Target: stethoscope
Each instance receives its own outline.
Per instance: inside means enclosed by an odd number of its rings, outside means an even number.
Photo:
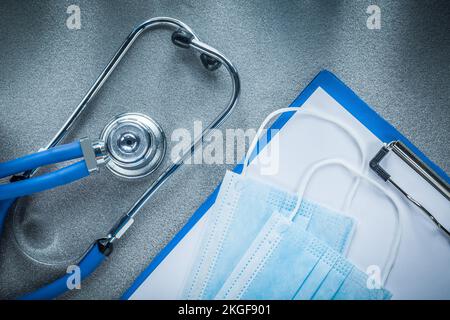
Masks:
[[[78,264],[81,281],[89,276],[112,251],[114,242],[122,237],[134,221],[135,216],[145,204],[155,193],[174,173],[202,142],[209,134],[211,130],[221,125],[234,109],[240,92],[240,82],[237,70],[225,56],[215,49],[200,41],[190,27],[178,20],[167,17],[157,17],[140,24],[131,32],[66,122],[45,148],[36,153],[0,164],[0,179],[11,176],[10,183],[0,185],[0,232],[9,209],[17,198],[41,191],[46,190],[78,180],[98,170],[99,165],[104,165],[117,176],[128,178],[137,178],[146,176],[155,171],[162,162],[166,149],[166,141],[163,129],[154,119],[139,113],[124,113],[111,120],[102,131],[99,140],[92,141],[85,137],[78,141],[63,145],[58,145],[66,136],[77,120],[100,89],[134,42],[144,31],[157,27],[168,27],[175,30],[172,34],[172,42],[177,46],[184,48],[191,48],[200,53],[200,59],[206,69],[213,71],[224,65],[231,77],[232,93],[228,104],[212,122],[203,130],[201,135],[195,138],[189,149],[184,151],[148,188],[104,238],[96,240],[81,258]],[[24,299],[53,299],[68,290],[67,282],[71,274],[68,274],[33,292],[22,297]],[[81,158],[81,160],[58,170],[38,176],[33,176],[39,167]]]

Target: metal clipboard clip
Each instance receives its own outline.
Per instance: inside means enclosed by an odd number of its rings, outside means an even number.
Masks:
[[[392,178],[390,174],[383,169],[380,164],[381,160],[391,151],[395,154],[407,164],[438,191],[448,200],[450,201],[450,189],[449,184],[445,181],[433,170],[428,166],[409,149],[405,144],[400,141],[393,141],[383,146],[370,162],[370,168],[385,181],[389,182],[407,198],[411,202],[425,213],[433,222],[433,223],[449,237],[450,237],[450,231],[440,224],[438,220],[420,203],[416,200],[396,183]]]

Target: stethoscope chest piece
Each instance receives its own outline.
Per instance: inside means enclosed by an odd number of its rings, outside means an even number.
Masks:
[[[100,139],[104,141],[108,156],[106,167],[113,173],[118,176],[125,178],[138,178],[143,177],[153,172],[163,160],[166,150],[166,140],[163,130],[157,122],[148,116],[138,113],[125,113],[115,117],[106,125],[101,134]]]

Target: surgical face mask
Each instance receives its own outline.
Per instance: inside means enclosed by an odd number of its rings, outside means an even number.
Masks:
[[[215,298],[220,299],[366,299],[390,299],[390,293],[383,289],[369,289],[366,284],[367,276],[351,264],[338,252],[332,249],[303,228],[299,228],[283,215],[275,213],[268,221],[257,238],[247,251]]]
[[[279,212],[288,216],[293,210],[297,213],[293,221],[296,226],[306,229],[317,236],[338,252],[345,252],[351,236],[353,224],[351,219],[321,206],[307,201],[300,201],[299,197],[286,192],[250,179],[244,176],[246,165],[241,176],[230,172],[227,173],[222,184],[215,205],[209,210],[205,228],[206,232],[203,236],[200,248],[193,267],[185,283],[182,298],[189,299],[212,299],[216,294],[257,234],[274,212]],[[329,122],[336,123],[326,116],[309,111],[301,111],[305,115],[314,116]],[[358,141],[353,138],[356,142],[362,159],[362,163],[365,163],[362,149]],[[357,186],[358,180],[347,198],[347,204],[355,192]],[[339,126],[352,137],[356,137],[350,128]],[[274,112],[268,118],[280,113],[293,110],[289,108]],[[255,139],[250,150],[256,146]],[[257,138],[261,133],[261,127],[257,134]],[[248,162],[249,152],[244,163]],[[262,129],[268,120],[261,125]]]
[[[231,172],[227,172],[220,189],[215,205],[210,209],[205,227],[206,232],[203,236],[198,255],[185,285],[182,297],[186,299],[213,299],[233,269],[274,211],[279,212],[287,218],[295,207],[298,200],[296,196],[268,185],[256,181]],[[296,228],[308,230],[317,236],[338,252],[346,252],[353,229],[353,219],[332,211],[312,202],[303,201],[293,222]]]
[[[384,290],[378,290],[368,289],[368,287],[373,288],[373,279],[367,279],[367,276],[347,261],[343,255],[339,255],[328,248],[315,265],[314,268],[302,284],[298,284],[299,287],[292,298],[297,299],[353,299],[357,298],[364,299],[385,299],[391,296]],[[400,243],[401,235],[400,213],[398,207],[391,194],[386,192],[373,180],[363,176],[367,163],[363,149],[357,135],[347,126],[335,123],[333,119],[316,112],[306,111],[297,111],[307,115],[312,115],[327,121],[334,123],[349,135],[357,145],[361,158],[362,163],[360,173],[350,165],[342,160],[334,159],[320,161],[311,167],[302,178],[303,182],[298,189],[299,199],[302,199],[308,184],[313,174],[319,169],[324,166],[333,165],[340,165],[356,175],[357,179],[346,199],[344,207],[344,211],[348,211],[350,207],[359,184],[361,177],[374,186],[381,192],[386,194],[388,198],[395,207],[395,232],[392,240],[392,244],[383,268],[384,272],[380,284],[377,280],[377,286],[384,285],[393,267]],[[287,112],[292,112],[296,108],[285,108],[274,111],[266,118],[259,129],[256,136],[251,145],[245,159],[242,174],[246,172],[250,157],[257,144],[257,140],[265,127],[274,116]],[[295,217],[296,209],[301,206],[299,201],[291,214],[291,218]],[[245,261],[244,257],[241,261]]]
[[[388,299],[392,296],[388,291],[382,288],[372,288],[367,285],[368,276],[349,262],[342,253],[336,250],[307,230],[294,223],[295,211],[289,216],[274,211],[232,272],[216,296],[215,299]],[[383,190],[377,183],[353,170],[351,166],[341,160],[332,159],[320,162],[312,167],[305,176],[305,180],[300,189],[300,195],[304,191],[313,173],[318,169],[327,165],[341,165],[355,174],[359,174],[377,188]],[[392,245],[384,266],[385,274],[383,284],[392,268],[399,245],[400,235],[398,224],[392,241]],[[398,209],[396,204],[388,193],[389,198],[395,206],[398,219]]]
[[[343,254],[331,247],[312,233],[308,228],[299,228],[294,222],[297,210],[301,205],[306,188],[313,174],[323,166],[339,164],[358,177],[357,184],[362,177],[379,190],[384,191],[377,183],[363,175],[366,161],[360,144],[358,144],[363,164],[360,173],[344,161],[337,159],[324,160],[312,166],[302,178],[302,183],[298,190],[298,203],[294,209],[288,217],[280,212],[274,212],[263,227],[231,273],[215,298],[220,299],[389,299],[392,295],[385,289],[368,286],[368,276],[359,270],[347,260]],[[386,194],[396,209],[396,225],[391,247],[384,265],[383,279],[380,285],[384,284],[394,264],[400,243],[401,235],[399,212],[397,205],[390,194]],[[263,128],[274,115],[293,110],[288,108],[276,111],[269,116],[258,131],[257,136],[261,134]],[[245,175],[250,155],[256,145],[256,137],[245,159],[243,173]],[[345,208],[349,208],[357,187],[356,183],[347,198]],[[346,131],[351,134],[347,127]]]
[[[203,241],[199,256],[185,286],[183,297],[191,299],[210,298],[214,297],[214,293],[227,276],[232,268],[243,254],[256,233],[275,212],[279,212],[282,216],[287,216],[290,210],[290,218],[295,226],[305,229],[318,235],[330,245],[334,243],[331,239],[339,239],[338,243],[348,243],[348,232],[339,233],[339,228],[330,226],[326,228],[326,223],[320,222],[320,218],[327,214],[318,214],[314,215],[302,214],[304,207],[309,203],[302,201],[302,196],[298,197],[293,211],[289,206],[273,207],[264,207],[267,196],[264,192],[259,192],[250,197],[243,194],[239,195],[244,199],[247,206],[244,210],[246,214],[242,214],[243,219],[234,219],[240,215],[233,216],[233,206],[217,211],[218,202],[223,199],[228,206],[234,202],[226,197],[233,198],[224,183],[215,206],[208,214],[209,215],[206,230],[210,234],[210,238]],[[268,117],[258,131],[257,138],[261,133],[263,128],[273,115],[294,111],[289,108],[276,111]],[[366,162],[359,142],[349,128],[342,128],[355,140],[361,154],[363,169]],[[226,239],[208,227],[212,223],[227,231]],[[346,207],[350,204],[356,190],[359,178],[347,198]],[[245,172],[248,158],[256,144],[256,137],[244,162],[243,175]],[[301,111],[307,115],[312,115],[323,118],[319,113]],[[222,221],[210,222],[215,214],[217,219],[222,216]],[[255,203],[250,203],[248,199],[258,199]],[[243,186],[237,183],[237,189]],[[228,218],[224,217],[224,213],[228,213]],[[324,121],[335,122],[325,118]],[[236,224],[237,228],[233,227],[232,222]],[[345,250],[345,246],[340,248],[341,251]],[[245,188],[237,191],[244,192]],[[325,231],[329,232],[328,239]],[[342,214],[336,217],[343,218]]]

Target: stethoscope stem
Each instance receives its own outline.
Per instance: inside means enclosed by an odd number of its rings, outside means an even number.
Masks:
[[[227,107],[207,126],[199,137],[196,137],[190,148],[179,157],[142,195],[122,217],[116,225],[107,236],[108,243],[112,244],[124,234],[134,222],[134,218],[147,202],[158,190],[177,170],[183,163],[187,159],[191,156],[198,146],[202,143],[204,139],[208,137],[212,129],[216,128],[222,124],[232,112],[236,104],[240,91],[240,84],[238,72],[230,61],[218,51],[195,38],[191,38],[190,46],[200,52],[216,59],[222,63],[230,74],[232,87],[231,96]]]

